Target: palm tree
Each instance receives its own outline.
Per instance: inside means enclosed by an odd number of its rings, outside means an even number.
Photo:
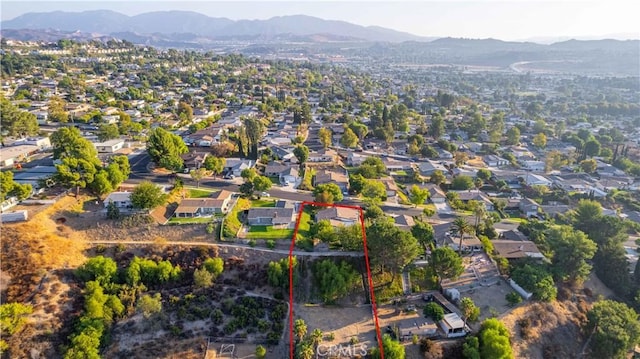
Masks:
[[[453,229],[459,234],[459,253],[461,256],[462,252],[462,244],[463,238],[465,233],[469,233],[471,228],[469,223],[468,223],[464,217],[458,217],[453,221],[452,225]]]
[[[486,213],[486,209],[483,203],[479,202],[478,201],[474,207],[473,206],[473,211],[475,215],[475,230],[477,236],[480,220],[485,218]]]

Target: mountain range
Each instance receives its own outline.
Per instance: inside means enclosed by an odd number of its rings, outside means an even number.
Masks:
[[[375,26],[362,26],[343,21],[327,20],[305,15],[279,16],[264,20],[231,20],[227,18],[211,17],[196,12],[186,11],[165,11],[151,12],[130,16],[108,10],[96,10],[80,12],[67,12],[59,11],[43,13],[27,13],[13,19],[4,21],[0,25],[2,29],[50,29],[62,31],[92,33],[106,35],[117,33],[125,33],[141,35],[152,34],[174,35],[179,34],[191,34],[216,40],[228,40],[258,37],[269,39],[284,35],[295,36],[325,35],[330,38],[366,41],[396,42],[411,41],[427,41],[433,39]]]

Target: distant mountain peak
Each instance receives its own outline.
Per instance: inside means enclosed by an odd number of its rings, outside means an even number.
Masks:
[[[411,41],[424,41],[429,39],[411,34],[380,27],[366,27],[339,20],[327,20],[307,15],[292,15],[278,16],[265,20],[241,20],[235,21],[225,18],[214,18],[197,12],[180,10],[160,11],[149,12],[133,16],[129,16],[110,10],[91,10],[93,11],[73,12],[57,11],[45,13],[27,13],[8,21],[3,21],[1,25],[3,29],[54,29],[62,31],[80,31],[107,35],[113,33],[128,33],[151,34],[156,33],[167,34],[190,33],[215,38],[220,37],[273,36],[281,34],[289,34],[293,36],[325,35],[368,41],[395,42]]]

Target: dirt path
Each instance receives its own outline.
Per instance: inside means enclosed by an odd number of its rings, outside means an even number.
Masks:
[[[257,248],[246,245],[242,245],[216,242],[186,241],[169,241],[164,244],[167,245],[178,245],[198,247],[199,246],[205,246],[240,249],[289,255],[289,250],[284,250],[261,248]],[[291,253],[295,256],[322,257],[363,257],[363,252],[344,252],[340,251],[318,252],[294,251]],[[158,241],[138,241],[128,240],[124,241],[118,240],[90,240],[86,243],[95,244],[119,244],[142,245],[157,245]]]

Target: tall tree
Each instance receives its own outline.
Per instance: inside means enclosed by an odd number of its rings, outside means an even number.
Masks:
[[[622,303],[611,300],[603,300],[595,303],[592,308],[587,314],[588,321],[586,327],[586,333],[592,333],[590,344],[593,357],[608,358],[627,358],[627,352],[640,342],[640,322],[638,319],[638,315],[633,309]]]
[[[519,144],[520,140],[520,131],[518,127],[514,126],[508,129],[506,135],[507,136],[506,143],[508,145],[515,145]]]
[[[204,162],[204,166],[207,170],[212,172],[215,175],[219,175],[223,172],[225,164],[226,164],[226,158],[211,156],[207,156],[209,157],[206,157]]]
[[[471,229],[471,227],[464,217],[456,217],[452,224],[452,229],[458,234],[459,238],[459,254],[463,253],[462,252],[462,244],[464,236],[465,233],[469,233]]]
[[[323,127],[318,130],[318,136],[320,141],[325,149],[332,145],[332,131],[327,128]]]
[[[431,136],[437,140],[441,138],[444,133],[444,120],[439,114],[435,114],[432,119],[432,122],[428,129],[430,137]]]
[[[366,229],[367,233],[367,241],[372,261],[372,265],[378,266],[380,271],[386,270],[390,270],[394,275],[398,273],[414,259],[420,251],[417,240],[409,232],[403,231],[396,227],[391,219],[386,218],[382,218],[375,221]]]
[[[485,320],[482,324],[479,334],[480,351],[481,358],[504,359],[512,359],[514,358],[510,342],[510,333],[503,323],[497,319],[493,318]]]
[[[309,149],[307,146],[303,145],[300,145],[296,146],[293,152],[293,153],[297,159],[300,164],[304,164],[307,160],[309,156]]]
[[[134,208],[146,210],[152,209],[160,205],[165,201],[166,197],[162,192],[159,186],[156,185],[149,181],[143,181],[134,188],[131,194],[130,199],[132,204]]]
[[[15,106],[7,99],[4,96],[0,95],[0,127],[4,133],[5,130],[8,136],[12,136],[12,137],[33,135],[38,134],[39,126],[35,115],[26,111],[21,110]]]
[[[429,195],[429,191],[426,189],[421,189],[416,185],[415,184],[410,188],[409,193],[409,200],[416,208],[418,204],[419,205],[424,204],[427,199],[428,199]]]
[[[341,138],[340,141],[341,145],[348,148],[352,148],[356,146],[358,143],[358,138],[354,132],[348,127],[346,127],[344,133]]]
[[[182,154],[188,153],[188,149],[181,137],[169,132],[162,128],[159,127],[152,130],[147,141],[147,150],[152,160],[161,167],[172,170],[177,171],[181,169],[183,165]]]
[[[197,187],[199,188],[200,181],[207,175],[207,170],[204,168],[200,168],[195,170],[190,171],[190,175],[192,179],[196,182]]]
[[[589,274],[591,270],[591,266],[586,262],[592,259],[596,252],[597,247],[595,243],[591,240],[581,231],[576,231],[570,226],[557,226],[552,228],[546,236],[546,240],[553,253],[552,260],[552,270],[557,278],[572,283],[581,283]]]
[[[54,159],[58,159],[62,162],[56,165],[57,172],[55,176],[58,182],[68,186],[76,188],[76,196],[78,196],[80,188],[85,188],[93,182],[96,174],[100,169],[102,164],[98,158],[96,148],[87,140],[81,136],[80,132],[77,128],[69,127],[63,127],[52,134],[51,139]]]
[[[438,283],[441,283],[445,279],[456,279],[463,273],[464,269],[462,262],[462,259],[452,248],[444,246],[446,247],[439,247],[432,251],[431,256],[431,265],[434,272],[438,278]]]
[[[542,149],[543,148],[545,148],[547,143],[547,138],[544,132],[541,132],[534,136],[534,137],[532,141],[534,145],[535,146]]]
[[[339,202],[343,200],[343,196],[342,191],[339,186],[334,183],[329,183],[325,184],[321,184],[316,186],[313,191],[313,194],[317,202],[326,203],[330,203]]]
[[[472,299],[469,297],[465,297],[460,300],[460,308],[465,325],[469,321],[473,322],[477,320],[480,314],[480,308],[476,306]]]

